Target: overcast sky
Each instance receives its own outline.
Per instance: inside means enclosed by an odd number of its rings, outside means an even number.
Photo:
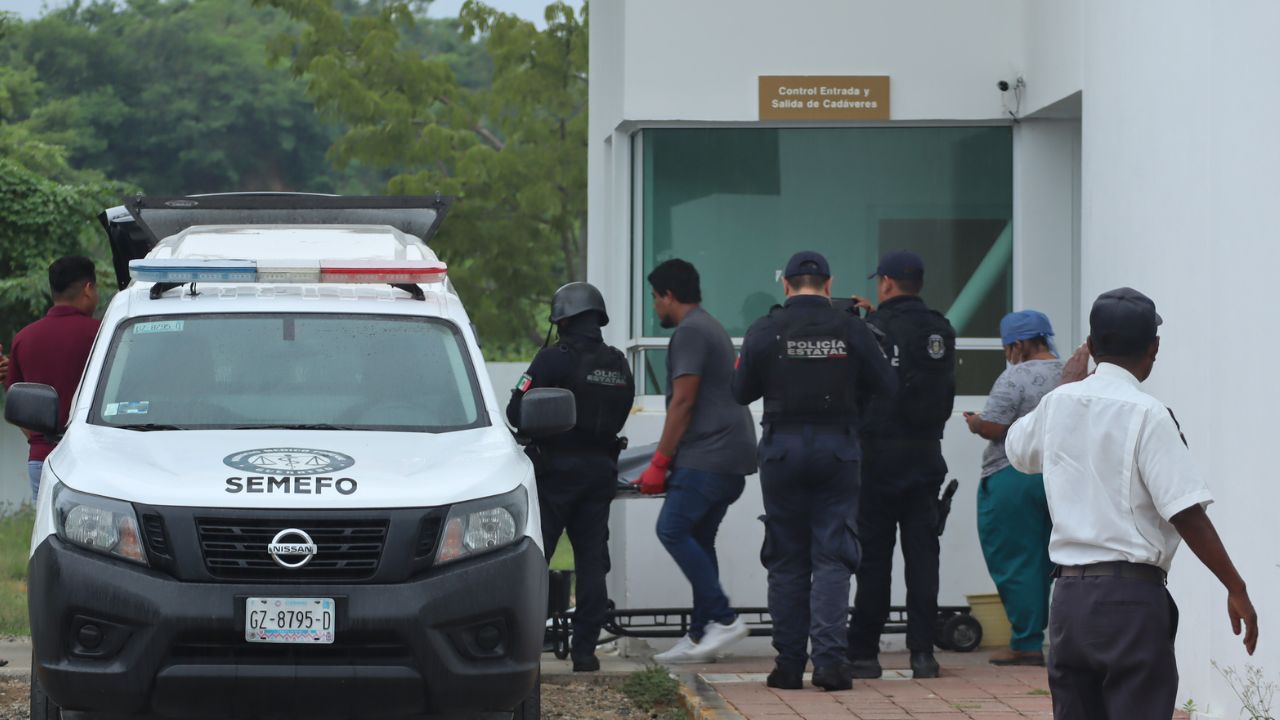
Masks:
[[[550,0],[488,0],[488,4],[498,9],[516,14],[536,22],[539,26],[543,26],[543,13]],[[65,0],[0,0],[0,11],[14,12],[27,20],[41,15],[46,7],[56,7],[65,4]],[[456,16],[464,0],[436,0],[430,5],[429,16],[440,17]],[[581,0],[569,0],[569,4],[575,7],[581,7]]]

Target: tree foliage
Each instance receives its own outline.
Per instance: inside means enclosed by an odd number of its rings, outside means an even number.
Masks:
[[[107,269],[106,243],[94,218],[102,208],[115,203],[129,188],[123,184],[109,181],[99,172],[74,169],[68,162],[66,149],[50,141],[31,118],[41,89],[41,82],[34,69],[0,65],[0,338],[10,338],[14,332],[43,313],[50,302],[46,269],[53,260],[66,254],[86,254],[98,260],[102,272]],[[14,20],[0,15],[0,42],[17,27]]]
[[[420,25],[409,3],[393,2],[367,13],[353,15],[333,0],[259,0],[281,9],[302,26],[301,32],[279,38],[273,46],[277,57],[287,58],[319,110],[347,128],[330,151],[338,163],[359,162],[396,171],[387,188],[395,194],[453,194],[461,200],[434,244],[446,261],[486,339],[505,345],[528,345],[538,337],[550,295],[558,284],[585,276],[587,77],[587,10],[578,13],[560,1],[546,9],[547,29],[468,0],[459,16],[463,37],[481,42],[492,62],[492,83],[487,87],[466,84],[446,57],[427,54],[405,40]]]
[[[335,132],[317,120],[310,102],[282,68],[268,66],[265,50],[267,39],[290,25],[282,14],[255,8],[246,0],[130,0],[121,6],[110,2],[74,3],[28,23],[6,44],[10,63],[36,72],[43,84],[30,120],[52,141],[67,148],[71,165],[97,169],[109,177],[128,180],[152,195],[251,189],[334,189],[323,154]]]
[[[452,194],[462,199],[434,245],[447,262],[486,343],[487,355],[527,352],[541,331],[550,294],[559,283],[585,275],[587,17],[558,2],[548,8],[546,30],[470,1],[458,19],[432,20],[420,16],[423,0],[246,0],[77,0],[34,21],[7,21],[0,37],[0,234],[0,333],[43,311],[44,266],[64,252],[85,251],[105,259],[104,239],[92,216],[127,193],[176,194],[246,190],[299,190],[347,193]]]

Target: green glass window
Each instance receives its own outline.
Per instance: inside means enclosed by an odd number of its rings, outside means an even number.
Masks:
[[[875,296],[875,281],[867,279],[882,254],[893,249],[913,249],[926,260],[925,301],[948,315],[961,338],[996,338],[1000,318],[1012,308],[1012,135],[1009,127],[897,127],[801,129],[733,128],[647,129],[638,134],[637,155],[642,177],[637,206],[643,273],[637,278],[635,336],[667,337],[652,313],[645,276],[657,264],[675,256],[692,262],[700,272],[705,307],[722,322],[732,337],[742,337],[751,323],[783,299],[779,274],[791,253],[805,248],[822,252],[832,264],[836,296]],[[989,386],[986,369],[996,363],[970,361],[969,368],[983,368],[982,377],[970,378],[965,387]]]

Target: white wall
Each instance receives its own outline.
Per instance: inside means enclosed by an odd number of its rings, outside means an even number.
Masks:
[[[1084,61],[1081,35],[1085,13],[1078,2],[1054,2],[1050,0],[1029,0],[1025,5],[1024,25],[1023,29],[1025,56],[1018,65],[1028,83],[1021,110],[1024,115],[1030,115],[1082,89]]]
[[[1280,614],[1277,559],[1280,531],[1272,518],[1280,497],[1268,451],[1280,386],[1252,368],[1280,352],[1280,340],[1270,329],[1275,269],[1279,261],[1272,210],[1280,188],[1280,143],[1272,120],[1280,113],[1280,89],[1272,78],[1280,57],[1273,30],[1280,25],[1280,4],[1255,0],[1227,3],[1206,0],[1061,3],[1037,0],[1029,14],[1028,90],[1044,84],[1060,92],[1083,88],[1081,312],[1097,293],[1123,284],[1139,288],[1154,298],[1164,318],[1162,355],[1147,389],[1175,409],[1190,439],[1194,462],[1207,477],[1218,501],[1209,511],[1251,591],[1264,626]],[[1169,588],[1183,610],[1178,646],[1183,699],[1191,698],[1218,717],[1237,717],[1238,703],[1210,662],[1242,668],[1247,661],[1261,666],[1271,681],[1280,680],[1280,646],[1264,632],[1257,656],[1249,660],[1228,628],[1224,591],[1189,551],[1184,550],[1174,564]]]
[[[487,362],[485,366],[501,411],[505,411],[506,404],[510,396],[509,391],[515,387],[517,381],[528,367],[529,362]],[[500,424],[505,418],[499,418],[494,421]]]
[[[1274,128],[1280,101],[1273,68],[1280,67],[1279,5],[1265,0],[1197,0],[1063,3],[1057,0],[767,3],[614,0],[593,7],[591,179],[591,278],[607,285],[610,303],[623,308],[630,304],[630,132],[648,124],[754,122],[756,76],[763,74],[887,74],[893,77],[893,121],[996,121],[1003,111],[993,82],[1022,75],[1028,82],[1015,137],[1015,303],[1049,311],[1067,344],[1081,339],[1091,298],[1111,287],[1130,284],[1153,296],[1166,319],[1163,355],[1148,389],[1176,409],[1191,442],[1194,461],[1209,479],[1219,501],[1210,512],[1248,583],[1263,620],[1279,616],[1277,552],[1280,530],[1271,519],[1280,500],[1268,455],[1280,387],[1267,373],[1269,359],[1280,354],[1280,339],[1270,326],[1275,270],[1280,264],[1271,209],[1280,193],[1280,138]],[[1183,685],[1181,696],[1233,718],[1238,706],[1209,661],[1241,667],[1247,660],[1227,625],[1224,591],[1186,551],[1175,563],[1170,586],[1184,613],[1178,646]],[[635,601],[686,599],[684,585],[658,582],[675,571],[652,540],[653,509],[636,500],[618,515],[618,537],[625,537],[620,566],[638,570],[617,589]],[[743,498],[725,525],[734,540],[730,587],[745,602],[762,600],[757,493]],[[947,450],[954,470],[965,472],[976,465],[976,451],[949,432]],[[1254,662],[1280,680],[1280,645],[1264,637]],[[645,413],[632,420],[637,438],[655,435],[661,415]],[[958,531],[972,528],[971,517],[948,530],[949,541],[975,543]],[[610,341],[624,345],[630,329],[619,324],[610,332]],[[964,581],[944,574],[944,592],[954,596]],[[973,510],[957,505],[956,520]],[[966,570],[982,577],[980,563]],[[972,482],[961,495],[972,501]]]
[[[622,0],[606,0],[592,5],[590,11],[589,67],[591,76],[604,79],[589,83],[588,146],[589,198],[587,259],[589,276],[606,294],[606,300],[610,308],[623,308],[628,287],[626,226],[629,221],[629,192],[626,186],[629,151],[626,135],[614,131],[621,120],[625,72],[623,56],[626,40],[624,29],[625,6]],[[610,341],[619,344],[628,336],[625,320],[628,313],[615,311],[616,321],[610,329],[615,337]]]
[[[1080,121],[1076,119],[1027,119],[1014,127],[1014,229],[1015,237],[1014,270],[1015,280],[1014,309],[1035,309],[1047,314],[1053,321],[1061,351],[1068,353],[1087,333],[1081,326],[1078,304],[1078,235],[1079,227],[1078,186],[1080,167]]]
[[[1006,118],[996,81],[1015,78],[1023,69],[1024,0],[918,0],[779,3],[762,0],[683,2],[679,0],[604,0],[591,6],[589,161],[588,276],[604,293],[611,308],[630,308],[631,295],[632,132],[647,125],[681,123],[752,123],[758,117],[757,76],[796,74],[890,75],[893,120],[916,122],[999,122]],[[615,322],[605,332],[609,342],[623,346],[633,335],[623,313],[614,311]]]
[[[893,119],[986,119],[1000,115],[1000,98],[994,83],[1015,73],[1022,50],[1022,3],[1018,0],[920,0],[777,3],[760,0],[729,2],[687,2],[683,0],[621,0],[626,9],[624,115],[627,120],[755,121],[757,117],[757,75],[890,75]]]
[[[886,74],[892,77],[892,119],[915,122],[1005,122],[997,80],[1015,78],[1021,69],[1024,16],[1018,0],[986,0],[958,3],[945,0],[873,1],[781,4],[763,1],[682,3],[675,0],[615,0],[592,6],[589,253],[588,276],[605,294],[615,322],[606,329],[606,340],[623,347],[633,337],[626,312],[632,302],[632,132],[647,125],[748,123],[756,121],[758,75],[817,74]],[[638,608],[690,604],[689,587],[653,535],[659,502],[637,498],[618,503],[613,514],[611,596],[620,606]],[[976,538],[976,489],[982,442],[967,432],[957,413],[981,408],[982,398],[960,399],[944,445],[953,476],[962,481],[944,541],[941,602],[965,605],[965,594],[993,592]],[[743,498],[731,509],[722,530],[722,576],[735,605],[765,605],[765,573],[757,558],[763,531],[757,517],[763,512],[758,483],[751,477]],[[1019,131],[1019,136],[1055,138],[1057,143],[1017,170],[1043,187],[1030,213],[1016,212],[1015,228],[1071,241],[1072,197],[1058,191],[1070,183],[1071,173],[1054,165],[1071,147],[1071,130],[1047,125],[1041,130]],[[1015,292],[1049,312],[1072,316],[1074,308],[1068,286],[1026,285],[1020,282]],[[645,402],[646,411],[634,416],[627,430],[634,446],[656,440],[663,419],[660,402]],[[1060,263],[1072,250],[1058,246],[1039,254],[1014,253],[1025,263]],[[895,573],[894,603],[905,602],[900,555]],[[768,644],[758,643],[751,650],[768,654]],[[891,645],[901,645],[901,637],[886,637]]]
[[[24,503],[30,503],[30,487],[27,466],[29,446],[24,435],[14,426],[0,422],[0,515]]]

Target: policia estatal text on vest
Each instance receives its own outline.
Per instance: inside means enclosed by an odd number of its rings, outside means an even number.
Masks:
[[[574,391],[578,422],[571,431],[532,443],[526,450],[535,465],[545,553],[549,561],[565,531],[575,551],[576,599],[571,650],[574,671],[598,671],[600,665],[594,653],[607,612],[606,575],[610,567],[607,543],[610,505],[616,493],[617,457],[621,447],[619,435],[634,403],[634,378],[623,352],[603,343],[601,327],[609,321],[602,295],[594,286],[581,282],[564,285],[553,297],[550,319],[560,332],[556,345],[542,348],[514,389],[506,413],[514,426],[518,421],[523,394],[536,387],[558,387]]]
[[[857,527],[861,454],[857,429],[860,410],[872,396],[892,397],[898,381],[869,328],[860,319],[831,307],[831,274],[826,258],[815,252],[800,252],[791,258],[784,273],[785,302],[749,328],[733,379],[734,400],[744,405],[764,397],[763,435],[759,447],[760,476],[765,510],[765,541],[760,557],[768,572],[768,604],[773,623],[773,644],[779,656],[766,684],[780,689],[799,689],[812,645],[813,685],[830,691],[851,688],[853,675],[845,657],[850,576],[858,567],[860,556]]]

